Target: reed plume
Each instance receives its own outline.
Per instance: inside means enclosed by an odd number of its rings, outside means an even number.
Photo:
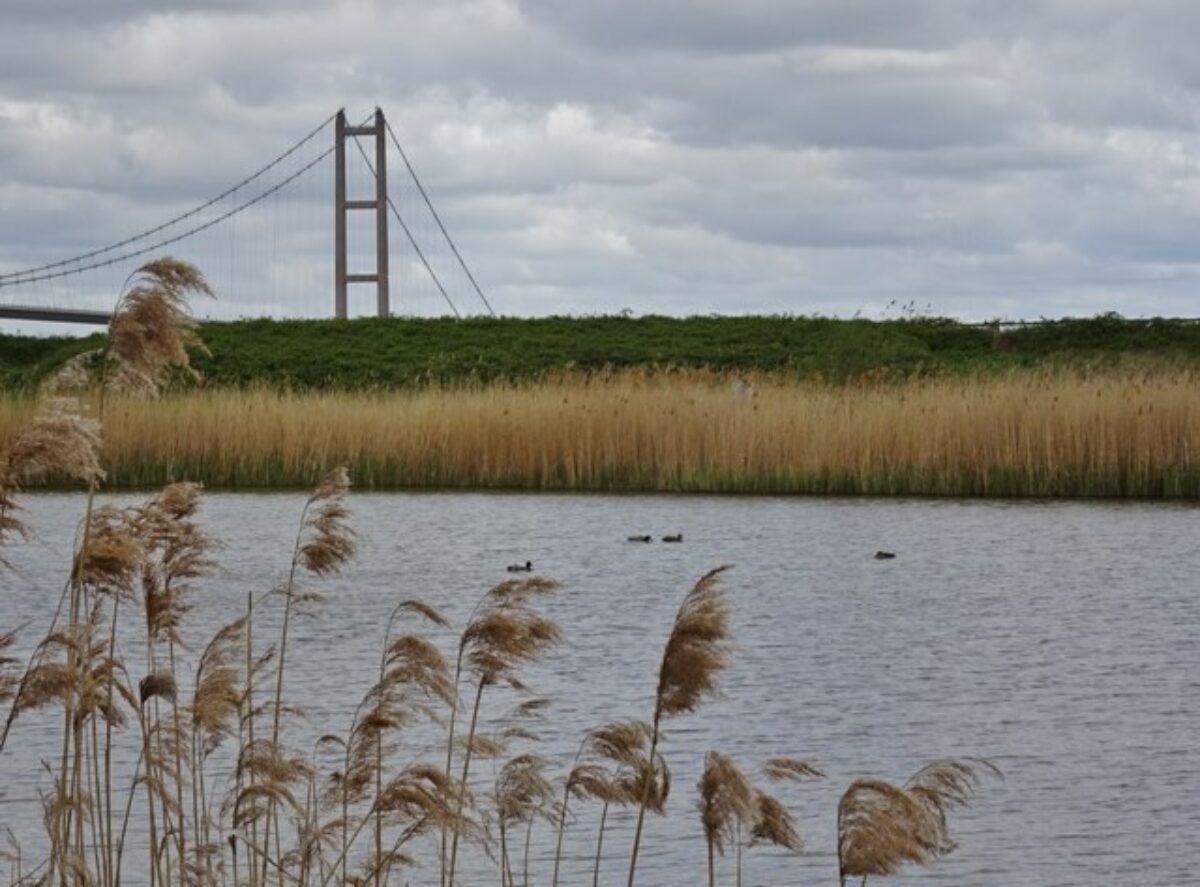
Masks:
[[[101,431],[99,419],[83,416],[79,400],[61,397],[44,400],[28,426],[18,434],[6,455],[3,473],[3,487],[13,489],[24,477],[51,475],[63,476],[86,483],[103,479],[105,473],[99,462],[100,435]]]
[[[38,389],[40,395],[51,397],[78,393],[90,387],[93,381],[93,371],[102,358],[104,351],[101,347],[81,352],[70,358],[43,380]]]
[[[245,658],[247,617],[240,617],[218,630],[201,652],[195,672],[191,701],[186,713],[189,722],[192,766],[191,775],[193,846],[196,866],[203,869],[206,882],[216,882],[215,858],[219,858],[221,851],[221,836],[213,837],[205,774],[205,762],[225,741],[233,736],[238,719],[244,690],[241,686],[241,665]]]
[[[552,785],[545,775],[546,761],[535,754],[523,754],[509,760],[502,766],[496,779],[492,797],[500,838],[501,853],[499,862],[503,887],[515,885],[508,848],[508,836],[513,826],[525,824],[530,826],[538,815],[553,819],[554,795]],[[527,864],[524,881],[528,883]]]
[[[647,757],[653,728],[647,723],[630,719],[605,724],[590,731],[581,743],[571,767],[563,780],[563,794],[558,806],[559,815],[552,881],[552,887],[557,887],[569,805],[572,799],[601,801],[602,807],[594,862],[593,881],[598,883],[605,828],[610,805],[627,806],[638,804],[648,789],[648,807],[652,812],[663,813],[670,788],[670,772],[663,757],[658,754],[653,762]]]
[[[698,806],[708,849],[708,871],[710,887],[715,884],[715,853],[724,854],[726,844],[733,843],[737,850],[736,883],[740,886],[742,882],[742,849],[748,832],[751,846],[761,843],[770,843],[795,852],[803,846],[792,815],[778,799],[758,787],[729,757],[717,752],[710,752],[706,757],[705,767],[698,785],[699,795]],[[788,758],[773,758],[764,765],[763,771],[770,779],[797,779],[821,774],[807,762]]]
[[[698,804],[707,843],[710,885],[715,884],[714,851],[722,855],[726,844],[733,843],[736,848],[736,884],[740,887],[742,880],[742,851],[748,837],[750,847],[767,842],[797,853],[803,845],[790,811],[775,797],[758,786],[728,757],[718,752],[710,752],[698,786],[700,797]],[[824,775],[808,761],[787,757],[776,757],[767,760],[761,767],[763,775],[771,781],[796,781]]]
[[[937,760],[924,765],[902,788],[880,779],[862,778],[853,781],[840,800],[838,808],[838,843],[839,877],[843,885],[849,877],[861,877],[864,883],[869,875],[893,875],[907,863],[929,865],[937,858],[952,851],[956,846],[949,835],[946,813],[971,802],[983,775],[1001,776],[1001,771],[990,761],[977,758]]]
[[[449,623],[437,609],[420,600],[404,600],[394,608],[386,625],[377,678],[356,710],[348,741],[333,737],[328,739],[343,748],[344,757],[343,768],[331,778],[330,792],[340,803],[343,865],[348,859],[349,848],[350,805],[362,801],[373,785],[376,800],[382,796],[387,758],[394,749],[390,736],[421,718],[438,721],[440,709],[453,705],[455,690],[448,664],[436,646],[421,635],[408,633],[393,637],[393,628],[399,617],[411,615],[438,627],[447,627]],[[386,856],[383,845],[384,811],[374,802],[374,864],[369,865],[377,882],[387,875]]]
[[[757,793],[752,783],[730,758],[718,752],[710,751],[706,756],[704,769],[698,785],[699,796],[698,807],[707,845],[709,887],[715,886],[715,853],[724,853],[725,844],[737,842],[740,846],[740,836],[743,823],[753,819],[758,809]]]
[[[470,764],[477,740],[476,731],[481,700],[486,687],[503,682],[518,690],[524,687],[517,674],[518,666],[534,661],[559,640],[561,632],[557,624],[533,609],[532,600],[557,591],[559,583],[540,577],[509,580],[490,589],[475,607],[459,640],[454,682],[456,690],[447,739],[446,775],[450,773],[453,757],[458,690],[464,666],[474,675],[476,689],[459,782],[464,785],[468,784]],[[453,885],[460,831],[452,829],[448,861],[444,870],[444,883]],[[443,858],[447,839],[443,836]]]
[[[99,461],[100,430],[99,421],[82,416],[78,401],[67,398],[55,398],[44,402],[27,426],[15,438],[0,462],[0,550],[14,537],[24,538],[27,529],[15,513],[20,508],[14,496],[20,489],[23,480],[39,476],[52,475],[78,480],[89,485],[105,477]],[[9,566],[0,552],[0,569]]]
[[[466,786],[446,776],[440,768],[427,764],[414,764],[406,767],[387,783],[373,805],[372,813],[378,811],[389,824],[400,828],[399,835],[383,856],[372,859],[360,883],[365,883],[394,866],[411,864],[414,860],[402,850],[409,840],[423,834],[453,829],[474,841],[481,833],[480,826],[463,812],[464,805],[470,802],[470,794]],[[319,884],[324,887],[341,864],[344,869],[344,858],[338,858]],[[361,821],[354,835],[371,819],[369,815]]]
[[[118,600],[131,600],[140,574],[146,564],[146,548],[130,512],[103,504],[93,510],[84,539],[76,558],[74,573],[83,584],[90,589]]]
[[[174,824],[164,821],[164,832],[173,838],[180,881],[185,880],[189,863],[188,840],[198,836],[184,827],[185,785],[196,788],[194,746],[175,691],[178,646],[181,642],[180,630],[196,582],[210,573],[214,565],[209,555],[213,542],[194,520],[199,504],[199,486],[191,483],[171,483],[128,516],[143,551],[139,581],[147,651],[146,678],[157,686],[170,682],[172,693],[154,693],[151,698],[161,699],[170,706],[170,724],[162,722],[157,701],[146,711],[150,721],[147,733],[158,745],[145,759],[148,774],[160,780],[173,777],[175,807],[180,811]],[[160,657],[159,646],[165,646],[166,658]]]
[[[119,302],[109,326],[109,340],[106,355],[116,363],[115,373],[105,381],[117,390],[129,393],[157,394],[172,368],[193,377],[188,349],[205,349],[196,331],[196,322],[190,314],[189,298],[193,295],[214,295],[202,273],[193,265],[168,257],[148,262],[135,271]]]
[[[648,759],[653,762],[661,737],[662,719],[693,711],[708,696],[715,692],[718,674],[728,665],[730,652],[729,621],[729,606],[719,585],[720,576],[731,567],[724,565],[705,574],[688,593],[677,612],[663,655],[659,671]],[[628,874],[628,887],[633,887],[645,815],[650,798],[651,787],[647,783],[640,802]]]
[[[199,503],[199,485],[191,483],[175,483],[167,486],[140,508],[134,517],[138,536],[146,550],[141,579],[147,635],[153,642],[180,643],[179,628],[191,605],[189,599],[194,589],[194,581],[210,574],[214,564],[209,555],[213,542],[194,520]]]
[[[284,597],[284,612],[279,641],[269,743],[256,753],[255,759],[263,759],[267,751],[281,762],[287,756],[279,742],[282,715],[284,711],[284,681],[290,622],[296,604],[320,600],[319,594],[298,584],[297,572],[303,570],[315,577],[324,577],[339,571],[355,552],[355,534],[348,522],[349,512],[344,500],[351,484],[346,467],[338,467],[327,473],[306,501],[297,533],[287,580],[276,591]],[[265,784],[256,785],[257,770],[250,768],[245,771],[252,781],[246,790],[256,799],[263,799],[264,833],[269,843],[272,834],[271,825],[277,797],[285,797],[293,809],[298,807],[290,792],[296,781],[308,773],[302,768],[275,770]],[[270,855],[263,847],[260,878],[265,882]],[[244,817],[242,822],[257,821],[257,817]],[[255,805],[247,809],[258,811],[259,807]],[[285,771],[291,778],[282,778]]]

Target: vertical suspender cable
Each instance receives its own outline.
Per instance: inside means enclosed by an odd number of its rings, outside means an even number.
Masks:
[[[390,125],[390,121],[384,121],[391,139],[424,201],[442,233],[455,257],[468,278],[478,296],[485,306],[491,316],[495,316],[494,310],[482,291],[458,250],[428,196]]]

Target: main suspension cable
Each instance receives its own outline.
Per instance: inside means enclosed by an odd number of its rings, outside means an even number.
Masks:
[[[185,234],[159,243],[152,247],[127,254],[114,260],[71,269],[54,275],[44,275],[40,273],[70,265],[78,265],[89,260],[120,249],[159,233],[202,212],[263,176],[312,140],[334,120],[336,114],[329,117],[300,140],[260,169],[206,202],[163,223],[117,242],[76,256],[21,271],[0,273],[0,287],[21,283],[26,283],[88,270],[117,262],[125,258],[142,254],[165,244],[174,242],[200,230],[204,230],[204,226],[192,229]],[[282,185],[297,177],[293,176],[265,194],[273,193]],[[315,162],[305,167],[306,172]]]
[[[389,121],[385,116],[384,121],[392,141],[405,165],[408,172],[462,269],[491,316],[495,317],[495,312],[476,281],[474,276],[466,264],[457,247],[433,205],[406,154],[393,131]]]

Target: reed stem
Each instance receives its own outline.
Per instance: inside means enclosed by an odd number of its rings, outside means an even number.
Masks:
[[[472,755],[472,749],[482,695],[485,685],[485,680],[481,677],[478,683],[467,740],[457,802],[447,881],[448,887],[453,887],[458,845],[468,783],[469,768]]]

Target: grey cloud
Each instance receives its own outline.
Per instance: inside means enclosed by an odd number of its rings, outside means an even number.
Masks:
[[[9,0],[0,27],[0,269],[36,264],[154,224],[235,182],[344,104],[354,116],[383,104],[461,246],[499,308],[510,313],[585,311],[883,311],[892,299],[973,317],[1095,312],[1186,313],[1200,263],[1195,231],[1200,197],[1200,60],[1192,45],[1200,8],[1181,0],[1012,0],[779,0],[647,0],[613,3],[483,0],[440,3],[308,2]],[[240,264],[229,258],[228,236],[200,258],[254,311],[284,286],[323,311],[328,262],[327,172],[295,189],[293,228],[272,236],[292,250],[284,269],[253,267],[271,220],[247,217],[235,238]],[[436,311],[437,291],[419,282],[399,231],[393,231],[393,251],[414,304]],[[419,211],[418,196],[398,197],[403,212]]]

